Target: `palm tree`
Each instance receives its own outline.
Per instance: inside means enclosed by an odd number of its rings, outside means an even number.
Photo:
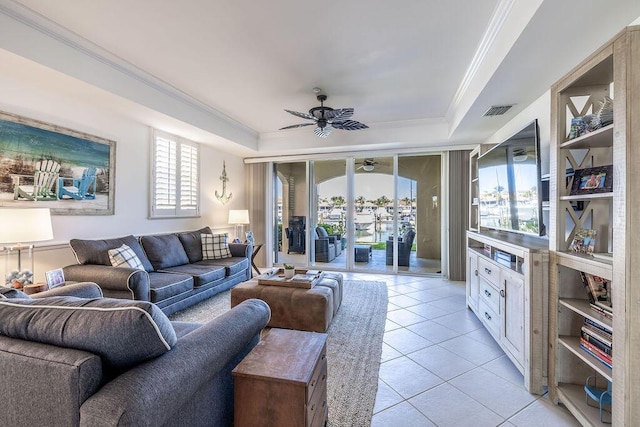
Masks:
[[[366,202],[366,201],[365,197],[361,196],[359,196],[355,199],[355,203],[360,206],[360,213],[363,209],[364,205]]]
[[[345,202],[345,200],[343,196],[332,196],[331,198],[331,202],[332,202],[334,206],[340,206],[344,204]]]

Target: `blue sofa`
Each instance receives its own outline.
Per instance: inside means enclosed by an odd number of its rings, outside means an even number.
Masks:
[[[231,257],[220,259],[203,259],[201,234],[213,234],[207,226],[197,231],[143,236],[137,238],[131,235],[118,238],[102,240],[91,240],[71,239],[70,245],[76,257],[78,264],[64,267],[65,280],[83,282],[88,281],[97,283],[101,287],[105,297],[129,299],[154,302],[165,314],[169,315],[228,289],[252,277],[250,258],[253,251],[253,245],[229,243]],[[142,262],[143,270],[123,267],[113,267],[109,258],[108,251],[119,247],[124,244],[128,245]]]
[[[270,310],[266,303],[254,299],[239,305],[220,316],[204,324],[169,321],[159,308],[150,302],[102,298],[100,288],[92,282],[59,287],[30,297],[13,290],[0,288],[0,342],[0,394],[3,400],[0,422],[1,426],[232,426],[234,403],[232,370],[260,340],[260,333],[269,320]]]

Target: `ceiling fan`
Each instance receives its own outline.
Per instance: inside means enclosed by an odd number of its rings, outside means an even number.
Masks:
[[[327,100],[326,94],[321,94],[319,88],[313,89],[317,94],[317,99],[321,105],[310,109],[308,114],[285,109],[285,111],[295,116],[314,121],[311,123],[306,123],[287,126],[280,129],[281,130],[317,125],[314,133],[319,137],[324,138],[328,136],[334,128],[344,130],[357,130],[369,128],[368,126],[355,120],[350,120],[354,112],[354,108],[348,108],[334,109],[330,107],[325,107],[323,103]]]
[[[379,164],[374,159],[370,158],[368,159],[364,159],[360,165],[360,166],[355,169],[357,170],[362,169],[367,172],[370,172],[374,170],[375,165]]]

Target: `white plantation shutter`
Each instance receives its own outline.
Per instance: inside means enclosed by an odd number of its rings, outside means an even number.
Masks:
[[[166,217],[199,216],[199,146],[192,142],[154,130],[152,149],[152,174],[151,217]]]

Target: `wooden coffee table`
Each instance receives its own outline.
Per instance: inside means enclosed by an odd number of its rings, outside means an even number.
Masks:
[[[234,427],[249,426],[253,427],[266,426],[290,427],[311,426],[325,426],[328,412],[326,392],[327,376],[326,343],[327,334],[274,328],[269,331],[266,336],[233,370],[234,384]]]

